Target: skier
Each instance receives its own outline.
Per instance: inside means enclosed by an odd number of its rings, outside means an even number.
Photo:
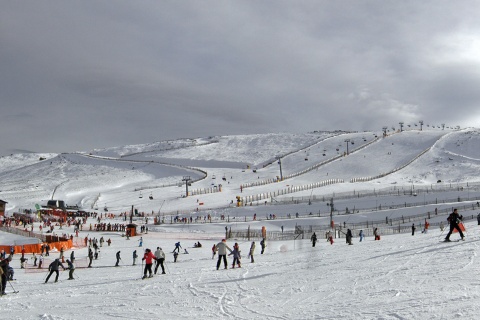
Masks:
[[[238,243],[235,243],[233,249],[229,255],[233,255],[232,269],[233,268],[235,268],[235,263],[237,263],[237,264],[240,269],[241,265],[240,263],[241,255],[241,251],[240,251]]]
[[[133,252],[133,265],[136,265],[136,260],[138,257],[137,252],[135,249]]]
[[[42,268],[43,260],[43,254],[41,254],[39,258],[39,262],[38,267],[40,270]]]
[[[361,243],[364,237],[364,233],[363,230],[360,230],[359,234],[360,240]]]
[[[440,226],[439,225],[441,232],[442,230],[442,233],[445,228],[444,223],[445,222],[441,221]]]
[[[266,246],[266,240],[267,239],[263,238],[260,243],[261,247],[261,254],[263,254]]]
[[[315,247],[315,245],[317,241],[317,237],[315,232],[314,232],[311,237],[312,247]]]
[[[46,284],[51,276],[55,271],[56,275],[54,283],[58,281],[59,273],[59,267],[61,266],[63,269],[64,270],[66,269],[58,258],[57,257],[49,266],[49,270],[50,272],[45,281]]]
[[[374,232],[375,240],[380,240],[380,236],[378,232],[378,228],[375,228],[373,234]]]
[[[346,243],[350,245],[354,244],[352,242],[353,235],[351,230],[349,229],[347,229],[346,238]]]
[[[178,253],[180,252],[180,248],[182,248],[180,244],[180,242],[176,242],[178,243],[175,243],[175,247],[173,251],[173,252],[177,251]]]
[[[226,239],[221,239],[223,240],[216,245],[216,249],[218,253],[217,270],[219,269],[222,259],[223,259],[224,264],[224,268],[226,269],[228,268],[227,257],[226,259],[227,249],[231,252],[233,251],[228,247],[228,246],[226,243]]]
[[[73,264],[74,263],[75,257],[73,249],[70,255],[70,260]]]
[[[179,253],[178,252],[174,252],[173,254],[174,258],[174,262],[177,262],[177,260]]]
[[[458,215],[457,209],[453,209],[455,210],[448,216],[447,221],[449,221],[450,225],[450,229],[445,239],[446,242],[450,242],[450,236],[454,229],[456,229],[459,233],[461,237],[461,240],[464,240],[464,235],[460,227],[459,228],[459,224],[463,218],[463,216]]]
[[[151,250],[147,248],[145,251],[144,256],[141,261],[145,260],[146,264],[145,263],[144,274],[143,279],[147,278],[147,270],[149,274],[149,278],[153,277],[152,268],[153,260],[155,259],[155,255],[151,252]]]
[[[254,263],[254,256],[253,256],[255,248],[255,242],[252,242],[249,252],[249,256],[251,259],[251,263]]]
[[[162,249],[163,248],[157,247],[157,249],[155,252],[156,266],[154,272],[154,274],[157,274],[157,272],[160,265],[162,269],[162,274],[165,274],[164,264],[165,258],[165,254]]]
[[[120,251],[119,250],[116,254],[116,262],[115,266],[118,267],[119,265],[119,263],[121,259],[120,255]]]
[[[9,263],[12,259],[12,255],[9,256],[9,257],[0,261],[0,270],[1,280],[0,295],[4,295],[6,294],[5,291],[8,278],[8,273]]]
[[[88,253],[89,263],[88,268],[90,268],[93,260],[93,252],[89,246]]]
[[[139,242],[139,247],[142,247],[143,243],[143,237],[140,237]]]
[[[37,267],[37,257],[35,253],[34,252],[31,258],[34,262],[33,266],[36,267]]]
[[[428,230],[430,224],[429,223],[425,218],[424,230],[421,232],[426,234]]]
[[[212,248],[212,258],[213,260],[216,254],[216,245],[214,244]]]
[[[416,228],[413,222],[411,229],[412,229],[412,235],[413,237],[416,229]]]
[[[69,269],[69,278],[66,280],[74,280],[73,274],[75,269],[75,267],[72,260],[71,262],[68,258],[66,261],[68,265],[67,269]]]

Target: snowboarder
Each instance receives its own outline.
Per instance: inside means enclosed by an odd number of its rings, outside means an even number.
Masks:
[[[63,269],[63,270],[67,270],[66,269],[58,258],[57,257],[49,266],[49,270],[50,272],[45,281],[45,283],[47,283],[49,279],[54,272],[56,273],[55,281],[53,282],[57,282],[58,281],[59,273],[59,269],[60,265]]]
[[[133,266],[136,265],[136,260],[138,257],[137,252],[135,249],[133,252]]]
[[[253,256],[255,248],[255,242],[252,242],[249,252],[249,256],[251,259],[251,263],[254,263],[254,256]]]
[[[153,263],[154,258],[155,260],[155,256],[151,251],[151,250],[147,248],[142,259],[142,261],[145,260],[145,262],[144,275],[142,279],[148,278],[147,277],[147,271],[149,274],[149,278],[153,277],[152,267]]]
[[[449,221],[450,227],[450,229],[445,239],[446,243],[447,242],[451,241],[450,236],[454,229],[456,229],[459,233],[461,237],[461,240],[464,240],[464,235],[459,225],[459,224],[463,218],[464,217],[459,215],[457,209],[453,209],[455,210],[448,216],[447,221]]]
[[[228,268],[227,257],[226,259],[227,249],[231,252],[233,251],[228,247],[228,246],[226,243],[226,239],[222,239],[222,241],[217,244],[216,247],[217,253],[218,251],[217,270],[218,270],[220,266],[222,259],[224,263],[224,268],[226,269]]]
[[[240,269],[241,265],[240,261],[241,257],[241,251],[240,251],[238,243],[235,243],[233,249],[229,255],[233,255],[233,256],[232,268],[236,268],[235,267],[236,262],[237,264]]]
[[[165,260],[165,254],[162,249],[163,248],[157,247],[157,249],[155,252],[156,266],[154,272],[154,274],[157,274],[157,272],[160,265],[162,269],[162,274],[165,274],[164,262]]]
[[[66,280],[74,280],[73,274],[75,269],[75,267],[72,260],[71,262],[68,258],[66,261],[68,265],[67,269],[69,270],[69,278]]]
[[[121,259],[120,255],[120,251],[119,250],[116,254],[116,262],[115,266],[118,267],[119,265],[119,263]]]
[[[312,247],[315,247],[315,245],[317,241],[317,237],[315,232],[314,232],[311,237]]]
[[[261,254],[263,254],[265,250],[266,246],[266,240],[267,239],[263,238],[260,243],[261,247]]]

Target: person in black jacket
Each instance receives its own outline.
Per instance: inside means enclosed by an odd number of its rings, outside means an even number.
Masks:
[[[69,276],[68,280],[74,280],[73,274],[75,269],[75,267],[73,263],[74,262],[67,259],[66,261],[68,265],[69,272]]]
[[[315,247],[315,245],[317,241],[317,237],[315,232],[314,232],[311,237],[312,247]]]
[[[455,228],[459,233],[461,237],[461,240],[464,240],[464,235],[459,225],[459,224],[463,218],[463,216],[458,215],[457,209],[454,209],[454,210],[449,216],[447,219],[449,221],[450,225],[450,229],[445,239],[446,242],[450,242],[450,236],[452,233]]]
[[[63,269],[64,270],[66,269],[58,258],[57,257],[49,266],[49,270],[50,272],[45,281],[45,283],[47,283],[51,275],[52,275],[54,271],[56,274],[55,282],[59,281],[58,280],[59,274],[59,267],[61,266]]]
[[[119,263],[121,259],[120,255],[120,251],[119,250],[116,254],[116,262],[115,266],[118,267],[119,265]]]
[[[8,278],[8,273],[9,263],[12,259],[12,258],[11,254],[9,257],[0,261],[0,270],[1,280],[0,295],[4,295],[6,294],[5,291]]]

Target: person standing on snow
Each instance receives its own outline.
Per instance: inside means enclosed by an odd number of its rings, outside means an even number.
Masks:
[[[263,238],[260,243],[261,247],[261,254],[263,254],[266,247],[266,240],[267,239]]]
[[[217,270],[219,269],[222,259],[223,259],[224,264],[224,268],[227,269],[228,268],[227,257],[226,259],[227,249],[231,252],[233,251],[228,247],[228,246],[225,239],[221,239],[223,240],[216,245],[216,249],[218,253]]]
[[[88,268],[91,268],[92,260],[93,262],[93,257],[94,257],[92,249],[89,246],[88,253],[89,263]]]
[[[216,254],[216,245],[214,244],[212,248],[212,258],[213,260]]]
[[[311,237],[312,247],[315,247],[315,245],[317,241],[317,237],[315,232],[314,232]]]
[[[450,242],[450,236],[452,233],[455,228],[459,233],[461,237],[461,240],[464,240],[464,235],[459,225],[459,224],[463,218],[463,216],[458,215],[457,209],[454,209],[454,210],[449,216],[447,219],[449,221],[450,225],[450,229],[445,239],[446,242]]]
[[[137,252],[135,249],[133,252],[133,266],[136,265],[136,260],[138,257]]]
[[[143,279],[147,278],[147,271],[149,274],[149,278],[153,277],[152,267],[153,263],[154,258],[155,260],[155,256],[151,251],[151,250],[147,248],[142,259],[142,261],[145,260],[146,264],[144,270],[144,276],[141,278]]]
[[[241,251],[240,251],[238,243],[235,243],[233,248],[234,248],[229,255],[233,255],[232,269],[233,268],[235,268],[235,263],[237,263],[237,264],[240,269],[241,265],[240,261],[241,257]]]
[[[63,269],[64,270],[66,269],[58,258],[57,257],[49,266],[49,270],[50,272],[45,281],[45,283],[47,283],[49,279],[54,272],[56,273],[55,281],[53,282],[57,282],[58,281],[59,273],[59,267],[61,266]]]
[[[251,263],[254,263],[254,258],[253,256],[255,248],[255,242],[252,242],[249,252],[249,256],[251,259]]]
[[[74,263],[73,265],[73,261],[70,261],[68,258],[66,261],[68,265],[67,269],[69,269],[69,276],[68,280],[72,280],[74,279],[73,275],[75,268]]]
[[[359,240],[361,243],[364,237],[364,234],[363,230],[360,230],[359,234],[360,240]]]
[[[412,230],[412,235],[413,237],[416,229],[416,228],[414,223],[413,223],[411,228]]]
[[[353,235],[351,230],[349,229],[347,229],[346,238],[346,243],[350,245],[354,244],[352,242]]]
[[[162,274],[165,274],[164,264],[165,258],[165,254],[162,249],[163,248],[157,247],[157,249],[155,252],[156,266],[154,272],[154,274],[157,274],[157,272],[160,265],[162,269]]]
[[[116,262],[115,266],[118,267],[119,265],[120,260],[121,260],[120,252],[119,250],[116,254]]]
[[[428,221],[425,219],[424,230],[421,232],[426,234],[428,231],[429,225],[430,225]]]

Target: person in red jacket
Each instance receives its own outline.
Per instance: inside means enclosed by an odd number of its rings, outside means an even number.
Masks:
[[[152,266],[155,259],[155,255],[151,252],[151,250],[147,248],[145,251],[144,256],[141,261],[145,260],[146,264],[144,270],[144,275],[142,279],[148,278],[147,277],[147,270],[149,274],[149,277],[153,277]]]

